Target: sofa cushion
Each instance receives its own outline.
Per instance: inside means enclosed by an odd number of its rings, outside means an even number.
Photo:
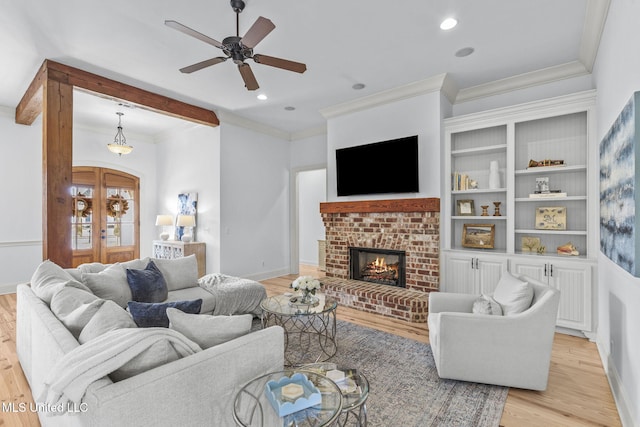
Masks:
[[[195,255],[190,255],[185,257],[172,259],[153,259],[154,262],[163,275],[166,281],[168,290],[171,291],[198,286],[198,267],[197,260]]]
[[[127,306],[127,302],[132,300],[132,294],[127,279],[126,270],[120,263],[116,263],[97,273],[82,273],[82,281],[95,295],[101,298],[113,301],[120,306],[124,308]]]
[[[128,328],[136,328],[137,326],[128,312],[113,301],[106,300],[84,327],[79,335],[78,341],[82,344],[107,332],[115,329]]]
[[[78,338],[82,330],[92,318],[103,304],[105,300],[99,298],[87,291],[70,286],[62,288],[53,295],[50,306],[51,310],[72,334],[76,338]]]
[[[127,281],[131,290],[132,300],[138,302],[157,303],[166,300],[168,294],[167,285],[163,275],[153,261],[149,261],[145,269],[141,270],[128,268],[126,270]]]
[[[473,302],[472,313],[477,314],[502,315],[502,308],[499,303],[497,303],[495,299],[490,296],[486,295],[482,295],[477,299]]]
[[[251,330],[253,316],[250,314],[226,316],[227,315],[216,316],[193,314],[188,314],[180,310],[173,308],[167,308],[166,312],[170,322],[170,328],[175,330],[181,333],[204,349],[226,342],[246,334]]]
[[[163,303],[147,303],[132,301],[128,303],[128,308],[136,324],[140,327],[169,327],[169,320],[167,316],[166,309],[170,307],[176,308],[186,313],[196,314],[200,313],[202,303],[201,299],[189,301],[179,301]]]
[[[37,268],[31,278],[30,284],[33,291],[39,298],[49,304],[54,294],[64,287],[71,286],[89,291],[83,284],[74,279],[72,275],[56,264],[49,260],[44,260]]]
[[[494,291],[493,297],[500,305],[505,316],[521,313],[529,308],[532,302],[534,292],[532,287],[528,282],[517,279],[508,272],[504,271]]]
[[[198,286],[190,288],[186,288],[169,292],[166,302],[182,301],[191,300],[202,299],[203,301],[200,313],[212,314],[216,305],[217,300],[215,296]]]
[[[157,342],[110,374],[109,377],[114,381],[121,381],[139,374],[146,371],[173,361],[178,360],[180,356],[171,343],[165,339]]]
[[[98,262],[94,262],[90,263],[85,263],[78,266],[77,269],[82,273],[98,273],[108,268],[111,264],[105,264]],[[120,263],[119,263],[124,269],[128,268],[139,269],[144,269],[148,263],[150,257],[144,257],[146,258],[136,259]]]

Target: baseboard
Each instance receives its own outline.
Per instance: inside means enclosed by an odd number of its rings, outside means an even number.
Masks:
[[[5,285],[0,285],[0,295],[5,294],[7,294],[16,293],[17,285],[18,284],[9,284]]]
[[[252,280],[258,281],[283,276],[290,274],[289,268],[283,268],[281,269],[264,272],[257,273],[246,275],[242,275],[242,277]]]
[[[621,419],[621,422],[624,427],[630,427],[639,425],[633,417],[621,380],[613,361],[603,345],[601,345],[600,341],[596,341],[597,348],[604,367],[619,415]]]

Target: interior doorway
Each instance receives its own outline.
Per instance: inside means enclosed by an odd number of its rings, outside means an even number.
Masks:
[[[139,178],[133,175],[112,169],[82,166],[84,167],[73,167],[73,178],[71,190],[72,201],[71,224],[72,267],[91,262],[114,263],[139,258]]]
[[[323,268],[320,250],[325,237],[324,226],[319,208],[320,203],[326,201],[326,168],[323,166],[294,171],[294,189],[293,193],[295,212],[292,230],[291,249],[291,269],[293,274],[297,274],[305,268],[300,265],[313,267],[320,270]]]

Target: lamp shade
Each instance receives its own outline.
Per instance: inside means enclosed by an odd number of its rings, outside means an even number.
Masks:
[[[155,225],[158,226],[169,226],[173,225],[173,219],[172,215],[157,215]]]
[[[193,227],[196,225],[195,220],[195,216],[193,215],[178,215],[176,225],[179,226],[189,227]]]

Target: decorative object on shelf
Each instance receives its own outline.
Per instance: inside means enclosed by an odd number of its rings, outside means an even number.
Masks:
[[[452,175],[452,191],[464,191],[479,188],[476,180],[470,178],[467,174],[463,174],[456,172]]]
[[[547,177],[538,177],[537,176],[536,181],[535,193],[541,193],[539,194],[549,193],[550,191],[549,182],[549,178]]]
[[[541,246],[541,239],[537,237],[524,236],[521,240],[522,242],[521,247],[522,245],[522,252],[529,252],[534,253],[538,251],[538,250]]]
[[[498,161],[495,161],[495,160],[490,162],[489,175],[489,188],[492,189],[499,189],[500,187],[500,180],[499,165]]]
[[[535,211],[535,228],[543,230],[566,230],[566,207],[537,207]]]
[[[321,394],[317,387],[310,381],[306,375],[298,372],[289,377],[285,376],[276,381],[274,380],[268,381],[265,386],[265,392],[269,400],[280,417],[320,404],[322,400]],[[282,399],[283,389],[291,384],[298,384],[304,392],[294,400],[286,399]]]
[[[196,224],[194,215],[178,215],[176,223],[177,227],[182,227],[183,231],[181,239],[182,242],[191,242],[193,239],[192,233],[192,229]]]
[[[113,143],[107,144],[109,151],[116,154],[120,156],[123,154],[128,154],[133,151],[133,146],[127,144],[126,139],[123,133],[121,122],[121,117],[125,114],[121,112],[115,112],[119,116],[118,121],[117,132],[114,139]]]
[[[578,251],[576,246],[575,246],[570,242],[569,242],[565,244],[557,247],[557,254],[560,255],[564,255],[577,256],[579,255],[579,251]]]
[[[489,216],[488,210],[489,206],[487,205],[482,205],[481,208],[482,208],[482,212],[481,216]]]
[[[197,213],[197,206],[198,194],[194,192],[195,193],[180,193],[178,196],[177,211],[177,215],[191,215],[195,217]],[[184,232],[184,227],[180,226],[176,223],[175,236],[175,240],[182,241],[182,236]],[[195,224],[191,231],[192,240],[195,241],[196,239],[196,235]]]
[[[160,235],[161,240],[168,240],[170,233],[166,231],[166,226],[172,226],[173,224],[173,219],[172,215],[158,215],[157,214],[155,226],[160,226],[162,227],[162,231]]]
[[[124,197],[119,194],[116,194],[107,198],[106,206],[107,210],[107,215],[113,218],[117,218],[125,215],[129,208],[128,201]]]
[[[537,248],[537,253],[541,255],[545,254],[546,252],[546,246],[545,246],[542,245]]]
[[[640,131],[637,126],[640,115],[640,92],[635,92],[620,113],[600,143],[600,249],[610,259],[635,277],[640,277],[640,263],[637,258],[640,241],[636,236],[640,226],[640,194],[637,170],[640,166],[637,161],[639,150],[637,143]]]
[[[317,291],[321,288],[321,282],[317,279],[312,276],[301,276],[294,280],[291,286],[294,290],[301,292],[301,296],[300,303],[305,304],[313,304],[318,302],[318,299],[315,295]]]
[[[551,190],[550,192],[546,193],[535,193],[529,194],[529,198],[540,199],[544,199],[563,198],[567,197],[567,193],[566,192],[562,192],[559,190]]]
[[[456,202],[457,208],[457,215],[460,216],[474,216],[475,214],[475,210],[474,201],[472,200],[459,200]]]
[[[73,216],[79,218],[87,218],[92,212],[92,199],[88,197],[81,193],[79,193],[74,197],[73,206]]]
[[[483,248],[490,249],[494,248],[495,234],[495,225],[491,224],[463,224],[462,247],[477,248]]]
[[[477,180],[471,179],[469,181],[469,189],[478,189],[478,184]]]
[[[497,201],[495,202],[493,202],[493,203],[495,207],[494,215],[492,216],[501,216],[500,208],[501,202]]]
[[[528,168],[541,167],[563,166],[564,166],[564,160],[554,160],[546,159],[540,161],[530,160],[528,164]]]

